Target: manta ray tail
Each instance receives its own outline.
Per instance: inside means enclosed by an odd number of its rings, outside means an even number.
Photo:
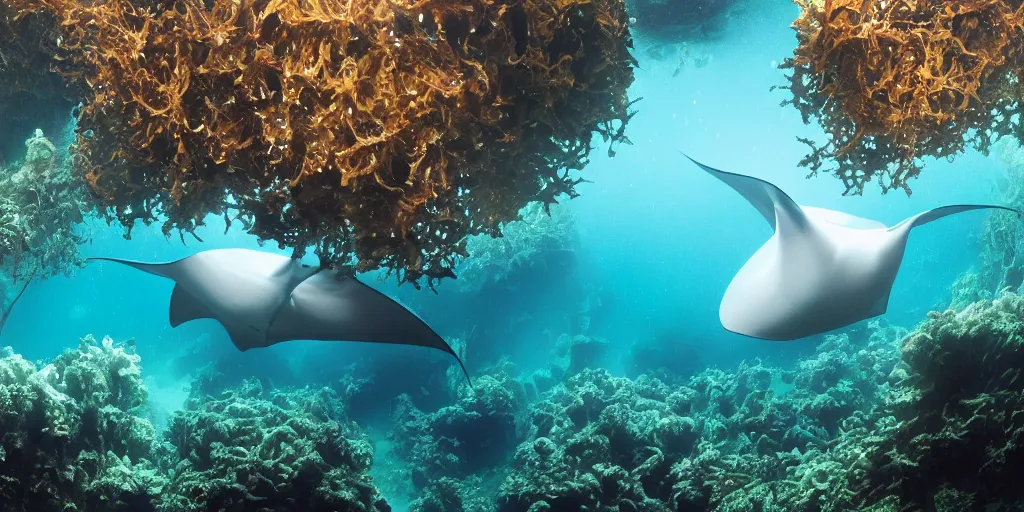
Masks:
[[[150,274],[173,279],[169,274],[168,271],[175,262],[161,263],[148,263],[132,260],[121,259],[105,257],[88,257],[85,262],[98,261],[110,261],[125,265],[142,271]]]

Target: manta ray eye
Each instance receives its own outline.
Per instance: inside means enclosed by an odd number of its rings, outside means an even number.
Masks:
[[[306,264],[302,264],[300,265],[304,268],[310,268],[310,265]]]

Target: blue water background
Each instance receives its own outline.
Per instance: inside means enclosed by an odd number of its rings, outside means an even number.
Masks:
[[[789,91],[768,89],[787,82],[777,64],[791,54],[796,40],[789,26],[799,10],[787,0],[756,2],[733,20],[719,39],[694,46],[694,53],[708,52],[712,58],[702,69],[689,64],[676,76],[672,76],[678,61],[672,53],[662,62],[647,55],[648,42],[637,36],[635,54],[640,62],[630,97],[643,97],[626,132],[634,145],[617,147],[617,155],[610,159],[598,138],[579,198],[564,202],[577,216],[580,239],[579,265],[568,278],[599,292],[606,305],[592,334],[608,339],[618,351],[641,339],[665,334],[701,366],[724,365],[752,356],[770,357],[812,349],[816,339],[785,343],[752,340],[723,331],[718,320],[718,304],[733,274],[771,234],[770,228],[738,194],[683,159],[678,150],[719,169],[753,175],[775,183],[802,204],[831,208],[892,224],[925,209],[951,203],[997,201],[992,182],[1002,169],[998,158],[971,153],[950,162],[929,161],[910,198],[899,191],[882,196],[873,183],[864,197],[842,197],[842,182],[826,174],[808,181],[805,169],[795,166],[807,151],[796,137],[823,138],[819,127],[803,124],[796,108],[779,106]],[[48,359],[87,334],[136,340],[156,401],[170,407],[182,398],[190,370],[206,361],[230,357],[241,371],[264,372],[284,356],[330,354],[321,372],[344,374],[346,361],[369,356],[391,370],[427,358],[439,365],[453,364],[445,356],[414,347],[292,342],[239,355],[216,322],[202,319],[173,329],[168,324],[169,281],[114,264],[92,264],[69,278],[58,277],[32,284],[14,310],[0,340],[31,359]],[[976,260],[976,239],[988,212],[970,212],[915,229],[891,297],[888,320],[909,327],[922,320],[929,309],[945,306],[950,284]],[[541,324],[559,316],[558,308],[575,308],[554,289],[536,286],[537,294],[513,299],[497,294],[471,308],[458,301],[453,286],[443,285],[437,294],[363,276],[364,281],[416,308],[444,336],[462,336],[475,317],[483,324],[522,308],[524,299],[541,305],[553,315],[537,317],[537,327],[503,333],[502,348],[522,367],[546,365],[550,341],[539,338],[544,328],[559,334],[556,326]],[[123,239],[120,226],[91,225],[93,242],[84,248],[85,255],[160,261],[174,260],[204,249],[227,247],[259,248],[254,238],[234,230],[225,235],[223,221],[214,217],[199,233],[206,243],[163,236],[158,225],[136,228],[130,241]],[[190,349],[194,356],[183,360],[176,356]],[[270,242],[262,250],[279,250]]]

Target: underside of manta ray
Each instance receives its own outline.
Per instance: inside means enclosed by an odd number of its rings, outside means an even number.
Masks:
[[[694,164],[731,187],[753,205],[774,230],[773,235],[742,267],[728,286],[720,307],[720,320],[725,329],[742,335],[769,340],[788,341],[826,332],[883,314],[887,309],[891,290],[902,261],[910,232],[914,228],[952,214],[979,209],[1003,209],[1021,214],[1018,210],[999,205],[950,205],[922,212],[890,227],[879,222],[832,210],[799,205],[777,187],[758,178],[717,170],[695,161],[687,156]]]
[[[411,345],[438,349],[453,356],[468,379],[469,375],[461,359],[446,341],[416,315],[395,301],[352,277],[302,264],[297,260],[280,255],[245,249],[215,249],[200,252],[177,261],[166,263],[150,263],[110,258],[88,258],[119,263],[175,281],[168,312],[172,328],[195,319],[215,319],[222,325],[237,348],[242,351],[292,340],[348,341]]]

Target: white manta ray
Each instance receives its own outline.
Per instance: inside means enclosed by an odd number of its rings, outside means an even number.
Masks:
[[[910,232],[914,228],[949,215],[970,210],[992,208],[1020,212],[1008,207],[993,205],[955,205],[940,207],[917,214],[891,227],[875,221],[832,210],[799,205],[776,186],[757,178],[717,170],[690,159],[702,169],[733,188],[752,204],[772,227],[775,233],[742,267],[728,286],[720,306],[720,321],[725,329],[745,336],[778,341],[794,340],[836,329],[886,313],[892,287],[902,261]]]
[[[468,380],[469,376],[462,361],[448,343],[416,315],[390,298],[352,277],[341,275],[334,271],[311,267],[287,256],[246,249],[215,249],[203,251],[177,261],[165,263],[150,263],[110,258],[88,258],[120,263],[148,273],[171,279],[175,284],[170,298],[169,318],[172,328],[197,318],[215,319],[224,327],[235,346],[242,351],[292,340],[350,341],[412,345],[437,349],[454,356]]]

